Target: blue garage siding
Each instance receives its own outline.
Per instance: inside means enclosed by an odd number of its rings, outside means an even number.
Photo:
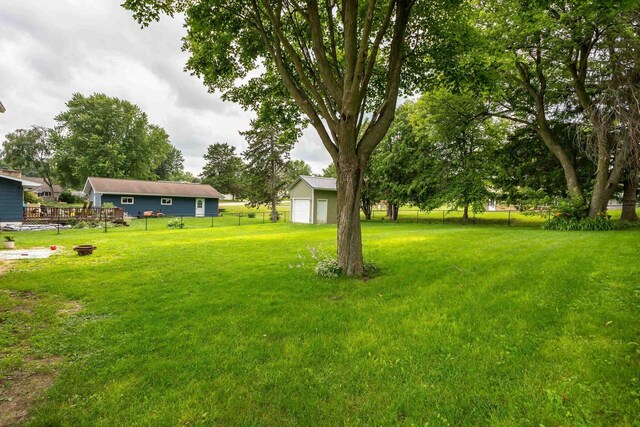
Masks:
[[[168,197],[172,199],[172,205],[161,205],[161,199],[166,197],[152,196],[108,195],[104,193],[101,197],[101,204],[112,203],[117,207],[121,208],[131,216],[137,216],[138,212],[150,211],[152,210],[157,211],[161,210],[165,215],[174,216],[184,215],[185,216],[195,216],[195,198],[185,197]],[[205,216],[218,216],[218,199],[210,198],[205,198]],[[134,204],[121,204],[121,197],[134,197]]]
[[[0,222],[22,222],[23,218],[23,188],[21,183],[3,178],[0,178]]]

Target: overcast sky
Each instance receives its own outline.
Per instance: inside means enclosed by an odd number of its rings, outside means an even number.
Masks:
[[[121,0],[0,0],[0,99],[7,111],[0,115],[0,142],[8,132],[34,125],[54,126],[54,116],[65,109],[65,104],[74,92],[90,95],[97,92],[127,100],[137,105],[148,114],[150,122],[161,126],[169,133],[172,143],[184,153],[186,170],[199,175],[204,162],[202,157],[208,145],[217,142],[226,142],[237,147],[237,151],[242,152],[247,145],[237,131],[247,129],[252,115],[234,104],[223,102],[218,94],[209,94],[199,79],[182,71],[189,55],[181,50],[181,38],[185,33],[181,17],[173,19],[166,17],[143,31],[127,11],[120,7]],[[292,158],[306,160],[317,174],[330,163],[330,158],[312,129],[308,129],[292,152]]]

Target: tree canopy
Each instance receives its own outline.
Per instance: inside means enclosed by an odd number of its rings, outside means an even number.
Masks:
[[[67,103],[67,109],[55,117],[58,124],[55,140],[55,157],[61,181],[70,186],[81,187],[89,176],[138,179],[157,179],[155,172],[172,150],[168,134],[160,127],[149,123],[147,115],[132,103],[102,94],[87,96],[77,93]]]

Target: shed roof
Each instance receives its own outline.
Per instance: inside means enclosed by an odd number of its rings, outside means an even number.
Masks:
[[[23,187],[30,188],[37,188],[41,186],[41,184],[36,182],[34,182],[27,180],[11,176],[4,175],[0,175],[0,178],[2,178],[13,181],[21,183]]]
[[[84,191],[87,195],[91,186],[96,193],[106,194],[127,195],[173,196],[178,197],[223,198],[221,194],[211,186],[207,184],[188,183],[165,181],[149,181],[93,177],[89,177],[84,187]]]
[[[336,182],[336,178],[305,176],[301,175],[289,188],[290,190],[294,186],[301,180],[303,181],[313,189],[317,190],[337,191]]]

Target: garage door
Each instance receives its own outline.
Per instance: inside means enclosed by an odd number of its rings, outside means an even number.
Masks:
[[[311,201],[308,199],[292,199],[292,222],[303,223],[310,223]]]

